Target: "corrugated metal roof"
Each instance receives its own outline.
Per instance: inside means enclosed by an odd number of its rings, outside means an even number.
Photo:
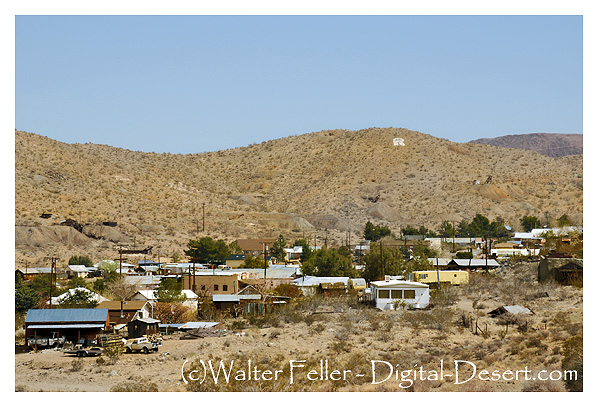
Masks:
[[[213,302],[235,302],[239,301],[239,296],[235,294],[230,295],[226,294],[221,294],[223,295],[213,295],[212,298]]]
[[[155,323],[159,323],[160,321],[161,320],[150,318],[139,318],[135,320],[141,321],[145,323],[151,324]]]
[[[350,278],[348,277],[324,277],[307,276],[298,278],[293,281],[296,285],[301,286],[317,286],[323,283],[336,283],[340,282],[346,285]]]
[[[178,327],[181,329],[189,329],[206,328],[210,328],[215,326],[219,324],[218,322],[188,322]]]
[[[532,314],[531,310],[523,306],[519,305],[511,305],[509,306],[503,306],[503,309],[510,313],[515,314]]]
[[[487,265],[491,267],[496,267],[500,266],[498,262],[496,260],[492,259],[484,260],[486,259],[453,259],[452,262],[462,267],[474,266],[479,267],[483,267]]]
[[[415,282],[398,280],[391,280],[389,281],[376,281],[369,283],[373,286],[378,287],[395,287],[402,288],[406,287],[411,288],[409,287],[420,288],[428,288],[427,284]]]
[[[108,318],[108,309],[104,308],[99,308],[95,309],[30,309],[27,314],[25,321],[27,323],[73,322],[105,322]]]
[[[27,329],[79,329],[104,328],[104,324],[58,324],[46,325],[37,324],[33,325],[29,325]]]

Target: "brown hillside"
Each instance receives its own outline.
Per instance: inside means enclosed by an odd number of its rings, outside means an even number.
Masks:
[[[492,219],[499,215],[516,228],[522,215],[535,215],[544,219],[547,211],[553,220],[565,213],[578,222],[582,222],[582,155],[553,158],[533,152],[471,143],[459,144],[417,132],[394,128],[374,128],[357,131],[333,130],[283,138],[245,147],[209,153],[180,155],[137,152],[103,145],[61,143],[39,135],[17,131],[15,135],[16,225],[31,228],[46,238],[33,242],[20,232],[16,236],[16,262],[26,259],[34,261],[53,251],[65,261],[73,254],[90,254],[94,260],[116,256],[116,242],[142,247],[153,246],[153,257],[165,259],[175,251],[181,254],[188,240],[204,234],[227,240],[283,235],[290,241],[303,236],[324,242],[325,230],[330,243],[339,245],[350,228],[354,244],[359,238],[367,220],[388,225],[396,232],[407,224],[436,228],[447,217],[470,220],[479,212]],[[58,247],[48,230],[36,227],[52,227],[68,217],[84,225],[83,234],[95,237],[83,242],[68,240]],[[107,221],[117,222],[117,227],[100,229],[97,225]],[[393,146],[396,136],[404,139],[405,146]],[[41,219],[42,212],[54,214],[53,218]],[[202,228],[203,203],[205,207],[205,232]],[[488,176],[492,176],[492,184],[483,184]]]
[[[570,155],[579,155],[583,154],[583,134],[535,133],[530,134],[510,135],[494,138],[484,138],[471,141],[470,143],[475,143],[491,145],[502,147],[530,150],[552,157],[560,157]]]

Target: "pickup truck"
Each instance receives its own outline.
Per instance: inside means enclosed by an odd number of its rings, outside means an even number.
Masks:
[[[66,350],[62,351],[66,354],[73,354],[77,356],[78,357],[97,356],[101,355],[103,351],[102,348],[98,347],[92,347],[90,348],[77,349],[77,348]]]
[[[130,340],[132,341],[127,342],[125,352],[127,353],[131,353],[134,351],[142,352],[147,354],[151,351],[158,351],[159,343],[157,342],[153,342],[144,337],[137,338]]]

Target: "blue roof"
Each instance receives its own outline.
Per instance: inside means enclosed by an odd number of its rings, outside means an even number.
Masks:
[[[27,323],[73,322],[105,322],[108,317],[108,309],[104,308],[102,309],[30,309],[27,314],[25,321]]]

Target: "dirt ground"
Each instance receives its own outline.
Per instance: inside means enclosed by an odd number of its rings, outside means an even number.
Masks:
[[[562,371],[564,342],[574,336],[582,336],[582,288],[532,282],[530,271],[514,269],[503,271],[504,277],[472,276],[470,285],[453,289],[454,301],[444,306],[441,301],[429,311],[410,310],[380,311],[340,299],[314,299],[282,311],[269,320],[258,323],[243,322],[249,327],[227,331],[223,336],[183,340],[179,334],[166,336],[158,352],[149,354],[123,354],[114,364],[105,356],[101,365],[96,358],[77,358],[52,350],[15,354],[15,390],[20,391],[112,391],[122,390],[175,391],[561,391],[567,390],[565,381],[532,381],[507,377],[492,380],[477,377],[458,385],[456,377],[436,378],[432,373],[439,370],[441,359],[450,373],[456,359],[474,363],[479,373],[483,370],[503,372],[529,369],[535,379],[540,370]],[[199,359],[205,362],[234,361],[234,374],[249,364],[261,371],[283,369],[279,382],[267,380],[219,382],[217,386],[209,377],[203,384],[190,380],[190,370],[199,368]],[[500,324],[487,313],[500,305],[524,304],[535,313],[508,326]],[[427,378],[419,377],[409,386],[394,376],[385,381],[387,364],[377,363],[382,372],[375,380],[372,374],[373,360],[388,362],[395,367],[395,372],[423,368]],[[325,360],[329,370],[350,370],[353,377],[343,380],[328,378],[307,381],[308,368],[320,372]],[[305,360],[306,367],[296,369],[296,382],[290,384],[290,360]],[[462,379],[470,376],[472,370],[461,373]],[[230,329],[234,321],[223,323]],[[481,330],[474,334],[476,323]],[[472,321],[472,326],[461,324]],[[183,372],[188,383],[183,382]]]

